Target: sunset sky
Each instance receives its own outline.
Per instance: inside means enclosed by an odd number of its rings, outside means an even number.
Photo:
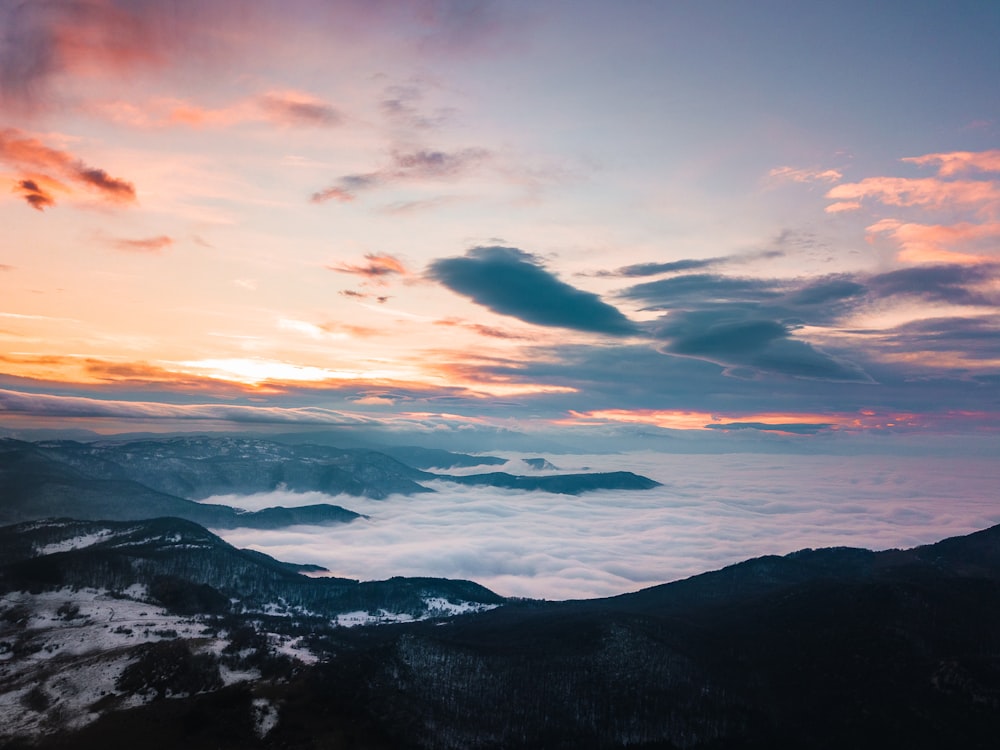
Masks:
[[[359,426],[392,433],[468,436],[498,432],[609,438],[671,436],[811,445],[976,439],[997,443],[1000,419],[1000,2],[647,1],[331,0],[0,0],[0,426],[12,429],[73,426],[102,432]]]

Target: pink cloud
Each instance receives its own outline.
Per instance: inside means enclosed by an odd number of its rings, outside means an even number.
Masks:
[[[919,166],[932,165],[938,165],[938,174],[942,176],[951,176],[957,174],[969,172],[1000,172],[1000,149],[981,152],[956,152],[929,154],[924,156],[903,158],[902,161],[912,163]]]
[[[987,181],[965,180],[944,180],[936,178],[920,178],[916,179],[884,176],[866,178],[858,182],[841,184],[833,187],[826,193],[826,197],[841,202],[850,201],[857,202],[866,199],[874,199],[884,205],[902,207],[995,209],[1000,200],[1000,185]]]
[[[903,162],[924,166],[937,167],[938,176],[913,178],[890,176],[876,176],[831,187],[825,196],[834,201],[826,207],[827,214],[859,210],[867,201],[874,212],[878,206],[906,210],[903,215],[882,216],[867,227],[868,238],[886,237],[899,248],[898,260],[911,263],[945,263],[974,264],[991,261],[997,257],[997,246],[1000,239],[1000,180],[956,178],[956,174],[1000,172],[1000,150],[979,152],[950,152],[903,158]]]
[[[118,249],[130,252],[149,253],[159,253],[175,244],[173,238],[165,235],[151,237],[136,239],[119,239],[114,242],[114,246]]]
[[[336,186],[332,186],[316,192],[315,191],[310,200],[314,203],[322,203],[330,200],[334,200],[338,202],[350,202],[356,200],[356,196],[351,192],[343,187]]]
[[[141,71],[165,68],[178,60],[206,60],[216,56],[241,38],[238,29],[247,22],[254,9],[234,2],[121,2],[117,0],[47,0],[43,2],[5,3],[0,8],[0,25],[6,32],[6,44],[0,47],[0,96],[5,107],[11,110],[32,111],[48,106],[51,84],[58,78],[134,76]]]
[[[160,128],[178,126],[197,128],[228,127],[245,123],[264,122],[293,127],[332,127],[340,124],[343,118],[334,106],[320,98],[306,92],[295,90],[269,91],[269,92],[235,101],[225,106],[208,107],[189,101],[173,98],[153,98],[139,105],[122,101],[105,101],[89,105],[91,112],[117,123],[131,127],[144,128]]]
[[[906,222],[895,219],[883,219],[867,227],[869,235],[885,234],[889,236],[900,248],[899,259],[905,262],[922,263],[942,263],[975,264],[993,261],[995,257],[961,250],[977,249],[981,252],[997,254],[996,249],[1000,240],[1000,221],[981,224],[965,222],[952,225],[935,225]]]
[[[857,210],[861,208],[861,204],[860,201],[841,201],[828,205],[825,209],[825,213],[838,213]]]
[[[777,180],[783,180],[801,183],[816,182],[835,182],[840,180],[843,176],[841,172],[835,169],[829,169],[823,170],[816,168],[796,168],[788,166],[782,166],[770,170],[768,176]]]
[[[82,77],[111,81],[185,66],[200,73],[220,68],[244,72],[269,53],[309,54],[314,44],[322,43],[324,59],[350,65],[359,51],[398,55],[416,59],[428,57],[482,55],[517,44],[520,14],[508,12],[503,3],[402,0],[388,3],[365,0],[338,0],[334,2],[299,2],[295,0],[161,0],[42,0],[0,3],[0,25],[6,40],[0,47],[0,103],[9,111],[33,111],[48,108],[61,85],[75,94],[74,83]],[[331,113],[313,109],[308,105],[284,110],[283,116],[300,117],[317,124]]]

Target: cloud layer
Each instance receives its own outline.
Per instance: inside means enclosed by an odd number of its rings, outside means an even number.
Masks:
[[[290,529],[276,532],[222,531],[228,541],[285,559],[324,565],[337,575],[371,580],[405,574],[473,579],[503,594],[555,599],[612,595],[692,575],[759,555],[787,553],[801,548],[846,545],[880,549],[913,546],[1000,523],[995,497],[1000,465],[988,459],[854,457],[847,466],[841,457],[792,456],[628,454],[615,456],[561,456],[554,459],[561,469],[631,469],[663,482],[665,487],[643,492],[597,492],[572,498],[436,484],[437,494],[374,500],[340,497],[331,500],[370,516],[370,520],[335,527]],[[278,494],[249,497],[219,496],[212,501],[255,509],[269,505],[332,501],[321,494]]]

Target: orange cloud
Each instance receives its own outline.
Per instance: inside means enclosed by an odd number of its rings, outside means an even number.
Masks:
[[[114,203],[131,203],[137,199],[133,183],[109,175],[105,170],[89,166],[70,153],[47,146],[40,140],[16,129],[8,128],[0,131],[0,162],[29,175],[21,178],[18,184],[22,195],[32,207],[40,209],[53,206],[55,202],[51,192],[45,189],[44,182],[50,186],[57,185],[68,191],[64,183],[51,175],[57,175],[63,179],[97,192],[103,200]]]

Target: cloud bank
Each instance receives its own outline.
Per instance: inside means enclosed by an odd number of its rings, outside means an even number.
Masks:
[[[560,468],[631,469],[663,482],[665,487],[643,492],[597,492],[572,498],[435,483],[437,494],[376,500],[281,493],[249,497],[216,497],[213,501],[254,509],[279,504],[335,502],[370,516],[370,520],[334,527],[303,527],[273,532],[221,531],[227,541],[284,559],[325,565],[336,575],[365,579],[420,575],[473,579],[505,595],[558,599],[613,595],[692,575],[760,555],[787,553],[801,548],[846,545],[879,549],[914,546],[1000,523],[994,490],[1000,480],[1000,463],[986,459],[853,457],[847,465],[842,457],[794,456],[627,454],[616,456],[559,456]]]

